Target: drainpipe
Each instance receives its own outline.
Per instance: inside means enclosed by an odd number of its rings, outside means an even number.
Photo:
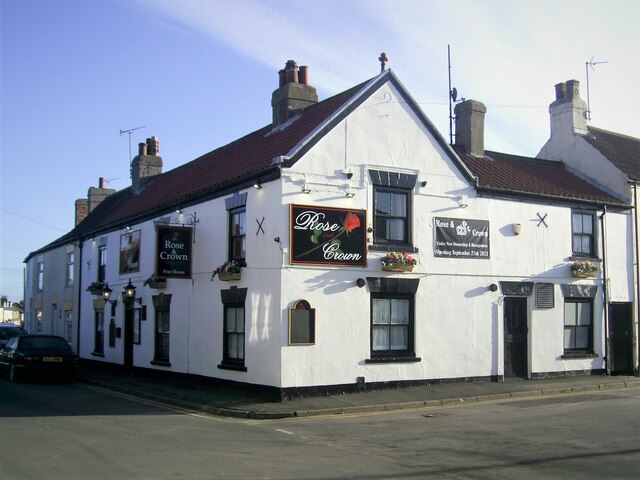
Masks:
[[[609,302],[608,297],[607,280],[606,257],[606,232],[605,225],[606,205],[604,205],[602,214],[600,216],[602,236],[602,278],[603,290],[604,312],[604,337],[605,343],[604,347],[605,349],[603,358],[604,362],[605,372],[608,376],[610,374],[609,365],[609,344],[608,321],[608,310]]]
[[[83,246],[83,240],[81,237],[78,239],[79,249],[79,260],[78,279],[77,283],[78,287],[77,292],[77,338],[76,354],[80,357],[80,335],[81,317],[82,281],[82,268],[83,264],[82,260]]]
[[[633,327],[632,338],[636,337],[636,347],[633,351],[633,355],[637,355],[634,369],[637,375],[640,370],[640,352],[638,352],[638,345],[640,342],[640,331],[637,326],[638,319],[640,319],[640,260],[639,243],[640,239],[638,225],[638,182],[632,182],[632,189],[634,200],[634,205],[633,220],[635,240],[635,256],[634,260],[635,268],[634,277],[636,292],[635,296],[636,310],[636,321],[632,323]]]

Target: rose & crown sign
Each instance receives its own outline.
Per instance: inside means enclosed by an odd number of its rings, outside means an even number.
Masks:
[[[354,266],[366,266],[367,262],[366,227],[366,210],[308,206],[291,204],[290,209],[290,242],[291,248],[290,263],[349,265]]]
[[[191,279],[192,228],[186,227],[166,226],[157,226],[156,274],[160,277],[178,278]]]

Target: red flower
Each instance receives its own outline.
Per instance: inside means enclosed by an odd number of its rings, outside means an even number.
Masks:
[[[353,214],[352,212],[348,213],[343,223],[344,230],[347,232],[350,232],[356,228],[360,227],[360,221],[357,215]]]

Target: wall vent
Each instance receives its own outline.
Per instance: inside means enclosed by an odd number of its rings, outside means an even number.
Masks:
[[[555,308],[554,284],[550,283],[536,283],[536,307],[539,308],[544,309]]]

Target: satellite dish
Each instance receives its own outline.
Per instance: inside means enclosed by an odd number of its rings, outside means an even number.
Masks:
[[[457,99],[457,90],[454,86],[451,91],[451,97],[454,103]]]

